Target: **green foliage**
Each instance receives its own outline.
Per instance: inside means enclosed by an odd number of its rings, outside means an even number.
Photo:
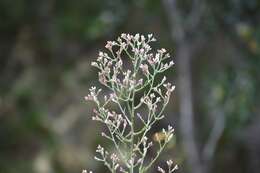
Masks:
[[[67,143],[77,149],[81,148],[79,140],[87,139],[87,145],[83,144],[84,151],[89,151],[88,145],[93,141],[104,142],[92,135],[97,128],[83,118],[78,118],[70,128],[70,131],[64,134],[53,129],[53,119],[63,120],[67,125],[72,120],[66,116],[68,112],[74,117],[79,117],[88,110],[90,105],[84,106],[85,109],[80,109],[83,104],[79,97],[86,93],[85,89],[91,84],[97,84],[88,64],[94,59],[93,53],[104,41],[122,32],[141,32],[145,33],[154,32],[156,37],[160,37],[160,44],[175,54],[174,45],[170,39],[169,25],[167,23],[166,13],[161,1],[153,0],[72,0],[0,0],[0,7],[0,111],[0,173],[27,173],[34,172],[33,167],[36,155],[47,148],[54,151],[55,155],[60,152],[61,145]],[[194,87],[193,91],[195,106],[196,123],[198,123],[198,140],[203,139],[211,128],[209,121],[212,108],[219,108],[224,112],[225,120],[224,142],[221,143],[221,150],[228,155],[228,159],[223,156],[218,162],[229,164],[235,155],[249,161],[248,156],[240,156],[236,149],[231,152],[227,146],[230,141],[240,136],[241,131],[246,133],[247,129],[259,114],[260,95],[258,91],[260,87],[260,27],[259,23],[260,9],[260,0],[223,0],[215,1],[205,0],[206,7],[199,30],[195,33],[188,33],[188,39],[198,37],[202,41],[190,46],[199,47],[193,54],[192,71]],[[83,161],[75,159],[77,163],[63,162],[57,155],[52,161],[54,172],[75,172],[75,167],[81,169],[85,163],[94,164],[88,156],[94,153],[83,154]],[[179,1],[178,5],[184,16],[190,11],[192,5],[191,0]],[[167,71],[169,78],[174,78],[174,71]],[[170,106],[169,111],[175,115],[176,107]],[[231,171],[221,165],[218,170]],[[85,133],[89,136],[80,136],[78,132]],[[104,171],[96,165],[92,165],[99,170]],[[58,120],[57,127],[63,126]],[[175,106],[179,104],[176,97]],[[255,132],[254,137],[260,136]],[[231,147],[237,148],[237,144]],[[241,165],[235,165],[239,169]]]

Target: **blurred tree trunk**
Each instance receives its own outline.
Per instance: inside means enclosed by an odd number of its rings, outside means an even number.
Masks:
[[[197,36],[201,29],[201,21],[202,15],[206,15],[204,10],[206,5],[204,1],[193,0],[191,4],[190,10],[187,14],[178,7],[177,0],[163,0],[166,13],[168,17],[171,31],[171,37],[175,43],[177,48],[176,54],[177,58],[178,83],[179,87],[177,87],[179,96],[180,110],[180,129],[182,141],[187,159],[189,167],[192,173],[203,173],[210,172],[212,167],[214,155],[220,138],[223,133],[225,125],[225,116],[220,107],[210,108],[212,111],[208,114],[214,118],[208,123],[212,123],[212,127],[201,151],[199,148],[195,136],[195,127],[193,104],[192,81],[192,71],[191,62],[194,52],[200,49],[202,44],[199,40],[205,40],[205,38],[202,39]]]
[[[176,44],[178,61],[177,63],[178,77],[178,86],[179,84],[178,90],[180,106],[180,118],[181,132],[181,136],[186,154],[188,163],[193,173],[202,173],[203,170],[196,144],[194,130],[194,120],[192,91],[191,66],[190,68],[192,54],[190,45],[187,41],[185,30],[180,14],[177,8],[176,0],[164,0],[165,8],[170,22],[171,28],[171,35]]]
[[[164,4],[169,21],[171,29],[171,36],[175,43],[177,48],[177,54],[178,60],[177,64],[178,78],[178,90],[180,106],[180,122],[181,128],[180,128],[182,140],[185,152],[189,166],[193,173],[197,173],[210,172],[215,151],[217,147],[217,144],[224,130],[225,119],[223,113],[220,108],[214,108],[210,114],[214,118],[212,121],[212,129],[211,129],[208,137],[205,142],[201,152],[200,152],[195,136],[195,126],[193,105],[192,82],[191,62],[195,50],[200,48],[197,43],[199,39],[195,34],[200,32],[200,21],[203,13],[206,5],[204,1],[194,0],[192,2],[190,11],[188,14],[184,14],[178,6],[176,0],[163,0]]]
[[[197,173],[201,173],[203,172],[198,150],[197,147],[195,138],[194,117],[193,104],[192,87],[191,62],[191,55],[189,45],[184,41],[180,41],[182,42],[175,42],[179,45],[177,46],[178,50],[177,52],[178,62],[177,68],[178,74],[178,91],[180,106],[180,115],[181,137],[183,141],[183,144],[187,153],[186,154],[188,158],[187,159],[192,169],[192,172]]]

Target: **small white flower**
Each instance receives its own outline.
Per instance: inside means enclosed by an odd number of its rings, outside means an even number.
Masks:
[[[159,165],[158,167],[158,171],[162,173],[165,173],[165,169],[164,171]]]
[[[111,155],[111,159],[114,163],[115,162],[119,161],[119,159],[115,153],[112,153]]]
[[[172,166],[173,162],[172,160],[168,160],[167,163],[167,164],[169,167]]]
[[[153,36],[152,32],[151,34],[148,34],[148,37],[150,40]]]
[[[162,48],[161,51],[163,53],[167,52],[166,51],[166,49]]]
[[[149,74],[148,65],[146,64],[141,64],[140,67],[144,75],[148,75]]]
[[[145,40],[145,39],[144,35],[141,35],[141,42],[144,42]]]
[[[179,169],[178,165],[175,165],[173,169],[171,170],[172,172]]]
[[[127,38],[127,35],[124,33],[123,34],[122,32],[121,37],[125,39]]]
[[[115,43],[117,42],[111,41],[107,41],[107,43],[105,47],[111,51],[112,51],[112,47],[117,44]]]
[[[134,37],[135,41],[138,41],[140,37],[141,36],[137,33]]]
[[[98,67],[98,64],[96,62],[92,62],[91,65],[97,67]]]

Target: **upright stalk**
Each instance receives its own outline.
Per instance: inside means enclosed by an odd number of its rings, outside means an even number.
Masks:
[[[102,132],[102,136],[111,141],[114,145],[117,151],[112,154],[99,145],[96,151],[99,156],[94,158],[102,163],[113,173],[119,172],[128,173],[134,173],[135,170],[139,170],[139,173],[145,173],[155,164],[161,153],[173,135],[173,129],[170,125],[168,128],[156,133],[154,141],[147,134],[155,123],[164,118],[163,111],[168,103],[171,94],[175,87],[171,84],[166,82],[165,76],[158,85],[154,82],[157,75],[170,68],[174,64],[172,61],[167,62],[170,56],[163,48],[154,52],[148,43],[156,41],[151,33],[146,37],[139,34],[133,35],[127,34],[123,34],[115,41],[108,41],[106,47],[109,53],[100,52],[97,60],[91,64],[99,69],[99,81],[110,90],[109,96],[104,95],[104,99],[100,99],[101,90],[93,86],[90,90],[90,94],[84,99],[94,101],[98,107],[94,111],[94,116],[91,118],[102,123],[107,127],[109,133]],[[154,142],[158,143],[157,153],[150,162],[144,162],[148,159],[147,155]],[[168,169],[168,173],[174,172],[178,167],[171,161],[167,161]],[[126,58],[130,59],[132,69],[126,69],[122,66]],[[143,125],[139,129],[135,123],[137,119],[141,121]],[[141,109],[147,109],[149,114],[139,113]],[[167,173],[162,168],[158,167],[158,171],[162,173]],[[119,108],[111,111],[111,105],[115,105]],[[137,98],[136,95],[142,95],[142,98]],[[158,134],[162,137],[157,138]]]

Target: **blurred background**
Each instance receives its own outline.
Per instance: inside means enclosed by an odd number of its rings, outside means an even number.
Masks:
[[[167,118],[153,128],[155,132],[170,122],[176,129],[176,142],[172,144],[162,156],[158,164],[171,156],[180,168],[178,172],[183,173],[260,173],[260,165],[260,85],[260,0],[119,0],[0,0],[0,173],[60,173],[79,172],[83,169],[89,169],[99,173],[108,172],[101,163],[95,162],[93,158],[98,143],[111,145],[100,137],[100,131],[104,128],[99,124],[93,123],[91,119],[93,104],[86,103],[83,99],[88,92],[88,88],[93,85],[99,85],[97,81],[97,71],[89,65],[97,56],[98,50],[103,49],[107,40],[113,40],[122,33],[140,33],[144,34],[153,33],[158,40],[156,46],[166,48],[171,54],[176,65],[167,73],[168,79],[176,85],[176,90],[166,111]],[[157,172],[155,167],[151,172]]]

